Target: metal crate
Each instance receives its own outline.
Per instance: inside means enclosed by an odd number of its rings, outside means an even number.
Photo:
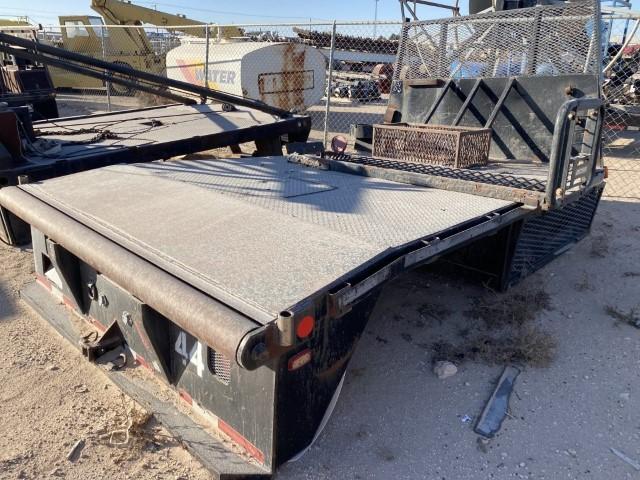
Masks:
[[[407,161],[416,163],[446,166],[456,168],[464,168],[487,165],[492,132],[489,128],[460,127],[454,126],[402,123],[404,124],[373,125],[373,156],[378,158]]]

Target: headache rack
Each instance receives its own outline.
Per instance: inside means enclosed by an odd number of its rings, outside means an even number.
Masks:
[[[371,155],[327,154],[327,160],[342,163],[333,167],[424,185],[511,200],[546,210],[553,209],[580,198],[604,180],[604,170],[600,153],[600,139],[604,113],[599,84],[600,67],[599,30],[590,27],[600,21],[598,2],[578,2],[445,19],[406,22],[403,26],[392,89],[383,124],[372,126]]]
[[[374,145],[374,156],[327,153],[324,159],[299,159],[310,164],[319,163],[330,169],[383,178],[412,184],[461,192],[513,201],[544,210],[556,208],[578,199],[603,182],[604,172],[600,154],[600,139],[604,112],[602,100],[595,98],[581,98],[567,101],[558,109],[548,163],[491,162],[478,168],[435,165],[404,158],[375,157],[376,150]]]

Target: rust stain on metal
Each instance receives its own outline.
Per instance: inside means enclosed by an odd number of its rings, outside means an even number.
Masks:
[[[282,91],[277,94],[278,102],[278,106],[286,110],[299,109],[304,108],[304,67],[306,59],[306,48],[298,49],[296,44],[289,43],[285,46],[283,58],[283,86]]]
[[[258,77],[258,84],[259,100],[282,109],[290,111],[302,111],[305,107],[304,91],[314,87],[314,69],[305,70],[306,56],[306,47],[293,44],[286,44],[280,52],[281,58],[281,68],[277,71],[260,73]]]

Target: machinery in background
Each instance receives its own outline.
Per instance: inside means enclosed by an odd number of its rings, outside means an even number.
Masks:
[[[178,32],[191,36],[205,38],[206,32],[204,28],[188,28],[206,24],[180,15],[175,15],[117,0],[92,0],[91,8],[101,16],[90,16],[84,15],[59,17],[62,37],[51,44],[74,52],[105,60],[122,66],[157,74],[165,74],[165,55],[168,50],[180,44],[176,37],[169,39],[161,36],[152,41],[142,25],[155,25],[173,33]],[[104,88],[105,84],[91,78],[84,77],[62,69],[53,68],[51,72],[56,88],[78,88],[95,89]],[[242,31],[234,27],[218,28],[211,25],[210,34],[218,41],[241,37]],[[112,85],[112,93],[122,95],[132,95],[132,90]],[[116,28],[122,25],[129,28]]]
[[[469,0],[469,14],[475,14],[490,11],[499,11],[533,7],[537,5],[550,4],[551,2],[547,0],[540,1],[538,0]],[[555,3],[560,3],[559,1]]]
[[[200,25],[205,26],[205,22],[190,19],[180,14],[171,14],[133,4],[129,1],[113,0],[92,0],[91,8],[102,16],[109,25],[120,25],[135,26],[152,25],[163,28],[172,33],[179,32],[191,36],[202,38],[208,37],[220,41],[234,40],[243,36],[243,31],[237,27],[229,26],[218,26],[209,24],[209,34],[205,28],[192,28]],[[144,30],[138,32],[141,37],[146,36]]]
[[[283,42],[247,41],[242,30],[232,26],[217,26],[117,0],[92,0],[91,8],[102,16],[72,16],[60,17],[61,37],[55,44],[70,51],[105,60],[120,66],[148,72],[237,95],[259,99],[271,105],[291,111],[300,111],[320,100],[323,96],[326,72],[326,60],[318,49],[298,43]],[[62,88],[102,89],[107,84],[94,78],[88,78],[64,69],[51,68],[54,86]],[[111,84],[111,93],[119,95],[133,95],[133,89]],[[144,25],[158,27],[169,34],[149,37]]]
[[[190,38],[184,38],[181,45],[169,51],[166,58],[168,78],[203,86],[237,95],[259,99],[271,105],[291,111],[302,111],[307,107],[316,103],[323,97],[326,80],[326,60],[320,50],[300,43],[282,42],[226,42],[207,45],[206,40]]]
[[[46,43],[77,53],[104,60],[123,67],[141,70],[162,75],[165,70],[165,62],[164,55],[155,53],[143,29],[119,29],[106,27],[102,18],[98,16],[79,15],[58,17],[61,27],[61,36],[56,40],[44,39]],[[53,67],[50,70],[55,87],[59,89],[101,89],[106,88],[107,83],[96,79],[80,75],[65,69]],[[134,90],[114,84],[110,84],[110,93],[117,95],[132,95]]]
[[[55,90],[47,68],[39,64],[12,54],[0,53],[0,102],[9,107],[29,106],[37,118],[44,119],[54,118],[58,116],[57,106],[55,96]],[[33,40],[36,34],[36,28],[25,20],[14,20],[0,19],[0,31],[22,38]]]
[[[603,85],[604,94],[609,102],[613,104],[638,105],[640,98],[640,74],[639,70],[640,62],[640,49],[638,45],[627,46],[626,48],[618,44],[609,46],[608,53],[609,61],[614,60],[605,73],[605,79]]]
[[[379,64],[393,64],[399,44],[398,39],[380,37],[376,39],[359,36],[353,36],[336,33],[333,54],[333,67],[335,71],[354,72],[371,72]],[[327,32],[303,29],[295,26],[293,30],[296,34],[300,42],[318,49],[322,52],[327,59],[330,57],[331,39],[332,35]]]

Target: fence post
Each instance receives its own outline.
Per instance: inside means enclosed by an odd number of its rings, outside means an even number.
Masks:
[[[205,37],[206,41],[205,50],[204,75],[204,87],[208,87],[209,60],[210,38],[210,25],[206,23],[205,28]]]
[[[100,31],[102,55],[102,60],[106,62],[107,61],[106,56],[105,36],[104,25],[101,25]],[[111,112],[112,108],[111,101],[111,82],[107,80],[106,84],[107,106],[108,112]],[[107,73],[105,70],[105,74]]]
[[[330,112],[332,93],[333,67],[333,62],[335,46],[336,30],[336,21],[334,20],[332,27],[331,43],[330,44],[329,61],[328,84],[326,94],[325,116],[324,123],[324,127],[323,144],[325,149],[327,149],[328,135],[328,124]]]

